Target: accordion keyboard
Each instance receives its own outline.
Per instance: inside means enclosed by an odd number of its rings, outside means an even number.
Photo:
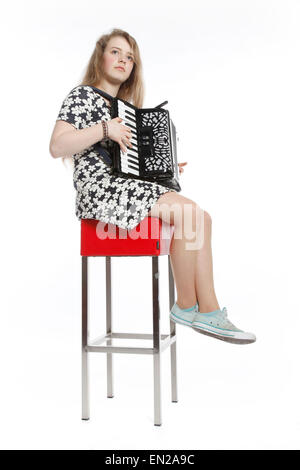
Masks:
[[[121,171],[124,173],[130,173],[138,176],[140,175],[139,164],[138,144],[137,139],[137,131],[136,114],[134,109],[128,106],[122,101],[118,100],[118,116],[123,120],[123,124],[130,128],[132,135],[131,140],[132,148],[127,148],[126,152],[123,152],[120,148]]]

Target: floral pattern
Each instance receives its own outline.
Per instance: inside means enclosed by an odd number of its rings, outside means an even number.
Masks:
[[[176,192],[176,190],[168,188],[157,183],[137,179],[120,177],[112,174],[112,165],[105,161],[99,151],[99,146],[109,152],[114,142],[108,141],[95,144],[72,156],[74,164],[73,182],[76,193],[75,214],[78,219],[95,219],[107,223],[115,224],[124,229],[133,229],[143,220],[161,195],[170,191]],[[89,86],[81,85],[71,90],[63,102],[57,118],[68,122],[78,130],[95,125],[103,120],[107,121],[111,119],[109,106],[103,98]]]

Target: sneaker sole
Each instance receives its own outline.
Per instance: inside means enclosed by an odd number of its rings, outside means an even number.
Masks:
[[[190,328],[192,327],[192,323],[188,323],[184,320],[180,320],[177,318],[173,318],[172,314],[170,314],[169,317],[174,323],[177,323]]]
[[[192,329],[199,333],[218,339],[222,341],[234,344],[250,344],[255,342],[257,340],[245,339],[240,339],[231,337],[227,337],[213,333],[206,331],[199,329],[201,328],[192,327]]]

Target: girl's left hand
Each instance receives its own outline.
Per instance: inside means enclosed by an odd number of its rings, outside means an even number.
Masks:
[[[181,167],[185,166],[188,162],[184,162],[182,163],[178,163],[179,168],[179,172],[181,175],[184,171],[184,168]]]

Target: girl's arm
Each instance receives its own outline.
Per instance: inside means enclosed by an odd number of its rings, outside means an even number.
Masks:
[[[53,158],[69,157],[84,150],[84,149],[88,148],[97,142],[103,139],[103,128],[101,123],[82,129],[75,129],[72,124],[62,120],[57,120],[51,138],[49,147],[50,153]]]

